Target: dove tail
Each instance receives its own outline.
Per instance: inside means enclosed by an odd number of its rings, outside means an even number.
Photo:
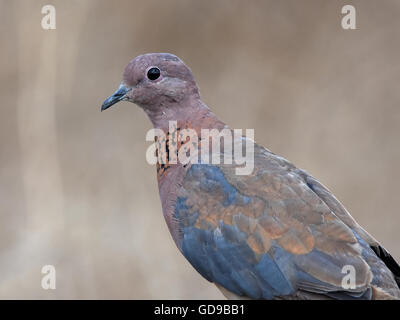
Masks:
[[[385,264],[388,268],[393,274],[396,282],[399,288],[400,288],[400,267],[399,265],[390,254],[386,249],[379,245],[373,245],[375,246],[371,246],[371,248],[375,253]]]

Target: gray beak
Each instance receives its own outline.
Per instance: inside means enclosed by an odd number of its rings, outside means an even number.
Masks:
[[[132,90],[133,89],[124,85],[120,85],[120,86],[116,92],[111,96],[104,101],[101,107],[101,111],[103,111],[107,109],[113,105],[121,101],[126,100],[128,99],[126,95],[128,92]]]

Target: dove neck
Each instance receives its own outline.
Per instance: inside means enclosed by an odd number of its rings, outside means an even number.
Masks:
[[[178,103],[170,103],[167,105],[162,105],[158,108],[154,109],[145,109],[145,111],[152,123],[154,128],[163,130],[166,133],[170,127],[171,121],[176,121],[179,127],[189,127],[194,129],[199,132],[202,129],[222,129],[226,124],[219,120],[199,98],[193,98],[186,101],[182,101]]]

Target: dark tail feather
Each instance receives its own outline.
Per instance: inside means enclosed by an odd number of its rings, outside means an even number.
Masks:
[[[385,264],[393,274],[397,284],[400,289],[400,267],[399,265],[390,254],[388,251],[381,246],[377,245],[373,245],[375,246],[371,246],[371,248],[376,254]]]

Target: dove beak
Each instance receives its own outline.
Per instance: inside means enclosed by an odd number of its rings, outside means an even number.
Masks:
[[[101,107],[101,111],[103,111],[107,109],[113,105],[121,101],[128,100],[127,93],[133,89],[129,87],[122,84],[120,86],[115,93],[108,98],[104,101]]]

